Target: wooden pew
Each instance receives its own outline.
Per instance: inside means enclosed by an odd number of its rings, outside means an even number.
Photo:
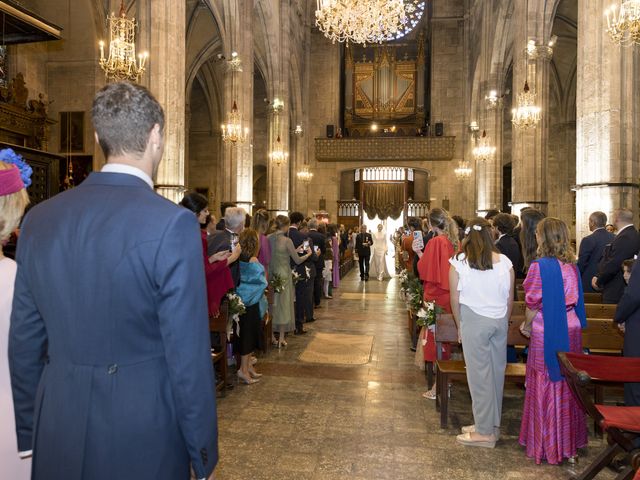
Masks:
[[[613,323],[612,319],[615,306],[609,305],[587,305],[587,327],[582,333],[583,348],[587,348],[594,352],[605,352],[611,354],[621,354],[624,337]],[[441,428],[446,428],[448,423],[448,381],[454,379],[466,381],[466,368],[463,360],[440,360],[436,361],[436,410],[440,410],[440,420]],[[524,346],[529,345],[529,339],[521,335],[519,327],[525,319],[524,314],[524,305],[516,301],[509,323],[507,343],[511,345]],[[457,343],[458,335],[452,314],[440,314],[437,319],[435,337],[437,343]],[[506,380],[523,382],[526,374],[526,363],[508,363],[505,374]],[[602,387],[597,387],[594,394],[596,402],[602,403],[603,391]]]
[[[216,391],[224,397],[226,390],[226,382],[228,366],[227,359],[227,331],[228,305],[225,301],[221,306],[218,317],[209,317],[209,329],[211,333],[217,334],[221,342],[214,351],[213,348],[211,355],[215,373],[216,373]]]
[[[584,300],[586,304],[602,304],[602,294],[597,292],[584,292]],[[519,301],[524,301],[524,290],[521,284],[516,286],[516,299]]]
[[[466,381],[466,368],[463,360],[440,360],[436,361],[436,410],[440,410],[440,424],[443,429],[447,427],[448,421],[448,381],[454,379]],[[440,314],[437,319],[435,337],[437,343],[458,343],[458,333],[452,314]],[[524,320],[524,315],[512,315],[509,321],[507,340],[508,345],[528,345],[529,340],[520,333],[519,327]],[[508,363],[505,373],[505,379],[515,381],[524,380],[526,369],[526,364],[520,363]],[[437,348],[438,353],[442,350]]]

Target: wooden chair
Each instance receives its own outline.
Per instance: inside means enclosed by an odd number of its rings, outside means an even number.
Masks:
[[[640,448],[635,447],[635,443],[640,439],[640,407],[624,407],[604,405],[594,402],[588,387],[592,384],[618,384],[628,382],[640,382],[640,359],[558,352],[561,370],[577,400],[585,410],[607,434],[608,446],[596,457],[588,468],[575,478],[579,480],[591,480],[620,453],[624,453],[627,466],[617,475],[616,480],[631,480],[640,468]]]
[[[228,304],[225,302],[221,305],[218,317],[209,317],[209,327],[210,333],[215,334],[219,339],[219,344],[213,348],[211,353],[214,370],[216,374],[216,391],[224,397],[226,390],[226,383],[228,367],[227,360],[227,330]]]
[[[464,360],[444,360],[438,359],[436,363],[436,408],[440,413],[440,428],[447,428],[448,422],[448,382],[454,379],[466,382],[466,368]],[[439,314],[437,320],[436,325],[435,338],[438,345],[442,343],[458,343],[458,333],[452,314]],[[512,315],[509,321],[507,340],[508,345],[529,345],[529,340],[520,333],[519,327],[525,319],[523,315]],[[505,379],[511,381],[523,381],[526,373],[526,364],[520,363],[508,363],[505,372]],[[439,346],[436,351],[441,352]]]

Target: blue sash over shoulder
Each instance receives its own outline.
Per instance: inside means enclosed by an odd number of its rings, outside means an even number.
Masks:
[[[564,286],[561,267],[558,259],[551,257],[544,257],[535,261],[539,264],[542,287],[542,303],[544,327],[544,358],[551,382],[556,382],[562,380],[556,352],[566,352],[570,349]],[[586,315],[582,285],[579,274],[577,280],[579,291],[578,302],[574,309],[581,323],[582,329],[586,328]]]
[[[268,302],[264,293],[268,285],[265,275],[264,267],[258,262],[244,262],[240,261],[240,276],[241,280],[239,285],[236,289],[236,292],[247,307],[260,302],[260,315],[262,319],[268,308]]]

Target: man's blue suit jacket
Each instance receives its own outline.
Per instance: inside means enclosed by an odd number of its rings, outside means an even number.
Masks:
[[[33,208],[25,218],[17,252],[18,269],[10,328],[9,353],[19,450],[33,450],[33,478],[51,480],[90,480],[188,479],[190,462],[198,478],[207,477],[217,462],[217,426],[214,381],[211,358],[201,240],[195,215],[154,193],[146,183],[135,176],[117,173],[93,173],[79,186]]]

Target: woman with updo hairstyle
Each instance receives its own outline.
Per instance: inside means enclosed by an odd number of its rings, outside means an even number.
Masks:
[[[526,455],[539,464],[544,460],[551,464],[558,464],[577,455],[577,449],[587,446],[587,431],[585,414],[581,409],[561,373],[556,353],[561,352],[582,353],[582,328],[586,328],[586,318],[580,273],[575,263],[575,255],[570,244],[569,230],[562,220],[550,217],[542,219],[537,225],[536,231],[537,247],[537,259],[531,262],[524,283],[526,309],[525,313],[526,321],[521,327],[523,334],[530,337],[525,381],[526,389],[519,441],[526,449]]]
[[[258,260],[263,266],[268,278],[268,266],[271,260],[271,248],[267,236],[267,232],[269,228],[270,221],[268,212],[264,209],[259,209],[253,214],[250,227],[258,233],[260,241],[260,248],[258,256]]]
[[[250,228],[246,228],[239,235],[239,242],[242,252],[240,256],[240,282],[235,291],[245,305],[245,313],[239,316],[238,321],[234,323],[234,351],[241,356],[241,365],[237,372],[239,380],[249,385],[257,382],[263,375],[256,372],[251,361],[251,354],[260,347],[261,329],[261,322],[267,312],[268,305],[265,295],[265,291],[268,285],[264,268],[257,258],[260,250],[260,241],[258,233]]]
[[[526,208],[521,211],[521,219],[520,242],[525,272],[527,271],[531,263],[537,256],[538,244],[536,238],[536,229],[539,222],[545,218],[545,214],[537,209],[531,208]]]
[[[491,224],[485,219],[478,217],[469,221],[461,247],[461,252],[450,259],[449,282],[451,290],[451,309],[458,331],[459,340],[462,344],[469,388],[471,394],[474,425],[462,427],[462,432],[457,438],[458,442],[465,445],[493,448],[499,435],[506,360],[508,321],[512,311],[515,276],[510,259],[499,253],[494,243]]]
[[[233,252],[227,251],[219,252],[210,256],[207,255],[207,233],[206,229],[207,219],[209,215],[208,204],[206,197],[196,192],[187,192],[179,204],[184,207],[193,212],[199,224],[205,225],[204,229],[200,229],[203,252],[203,258],[207,291],[208,309],[209,316],[217,317],[219,313],[220,302],[227,292],[235,286],[228,265],[236,261],[240,254],[240,248],[236,247]]]
[[[429,220],[434,237],[428,241],[423,253],[416,247],[415,252],[420,258],[417,265],[418,272],[424,288],[424,301],[429,302],[434,302],[446,312],[451,313],[449,277],[449,260],[459,248],[458,226],[445,209],[435,208],[429,212]],[[425,329],[424,361],[429,362],[435,362],[437,358],[435,339],[433,329]],[[435,383],[423,396],[429,399],[435,399]],[[449,345],[443,345],[443,358],[449,358]]]
[[[290,224],[289,218],[284,215],[278,215],[275,220],[276,231],[268,236],[272,255],[269,267],[269,281],[272,282],[277,277],[283,282],[282,292],[274,292],[274,301],[272,309],[273,332],[279,331],[279,338],[272,337],[272,343],[280,348],[286,346],[285,334],[295,329],[294,301],[295,293],[292,277],[291,260],[298,266],[310,257],[312,253],[310,247],[305,251],[302,245],[296,250],[291,239],[287,235]]]
[[[29,200],[19,168],[14,165],[0,161],[0,353],[0,416],[3,420],[0,424],[0,456],[2,463],[3,478],[21,480],[30,478],[31,468],[31,459],[19,459],[10,378],[7,353],[8,349],[8,337],[15,279],[17,270],[17,265],[15,261],[4,256],[2,247],[19,224]]]

